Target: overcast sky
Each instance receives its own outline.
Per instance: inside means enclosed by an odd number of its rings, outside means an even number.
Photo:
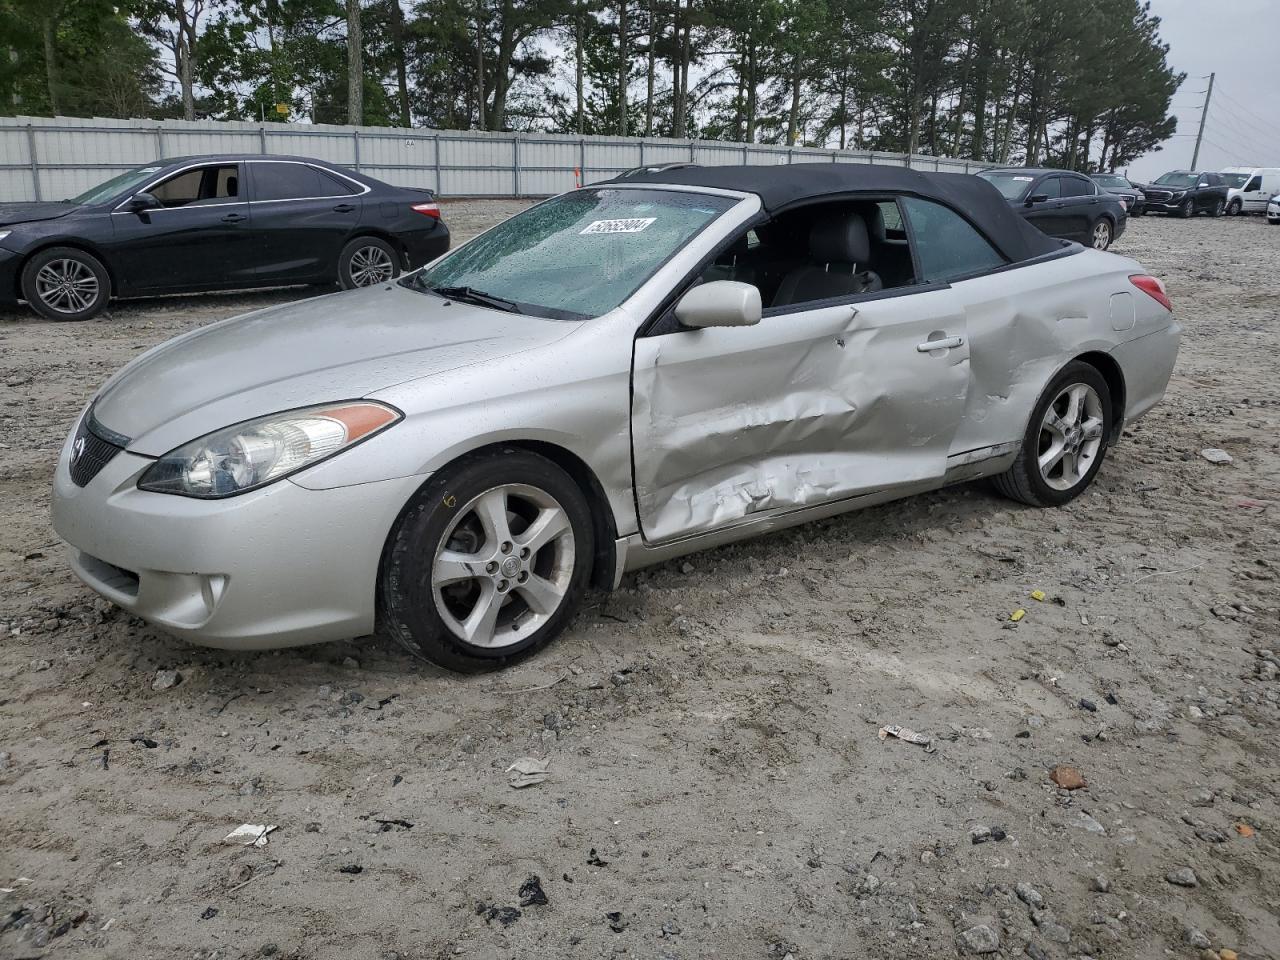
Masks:
[[[1178,133],[1158,151],[1149,153],[1132,164],[1128,171],[1135,180],[1148,181],[1166,171],[1190,166],[1209,72],[1217,73],[1198,164],[1200,169],[1218,170],[1230,166],[1280,166],[1280,51],[1280,0],[1151,0],[1151,12],[1162,19],[1160,34],[1170,47],[1168,58],[1172,68],[1188,75],[1173,101],[1172,111],[1179,119]]]

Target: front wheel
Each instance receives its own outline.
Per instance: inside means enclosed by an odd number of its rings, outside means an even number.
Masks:
[[[448,669],[468,672],[500,668],[527,657],[546,645],[568,625],[586,591],[594,555],[593,528],[589,505],[574,480],[555,463],[525,450],[505,449],[495,453],[469,457],[433,477],[413,499],[389,537],[380,583],[382,625],[408,652]]]
[[[1037,507],[1061,506],[1076,498],[1090,485],[1101,466],[1112,427],[1111,398],[1107,382],[1094,366],[1074,360],[1054,378],[1042,394],[1033,411],[1018,456],[1008,471],[993,478],[996,489],[1007,497]]]
[[[1181,218],[1188,218],[1192,217],[1194,212],[1192,203],[1190,199],[1186,199],[1177,209],[1177,216]]]
[[[394,279],[400,275],[400,264],[398,254],[390,244],[377,237],[365,236],[356,238],[347,243],[340,254],[338,268],[338,283],[345,289],[371,286]]]
[[[1100,219],[1094,226],[1092,232],[1092,245],[1094,249],[1106,251],[1112,240],[1112,228],[1110,222],[1105,219]]]
[[[93,318],[105,309],[111,294],[111,278],[102,262],[84,250],[70,247],[54,247],[36,253],[24,266],[21,275],[22,295],[36,312],[47,319],[58,321],[81,321]]]
[[[1241,214],[1242,210],[1242,203],[1238,198],[1233,200],[1226,209],[1227,214],[1230,216],[1236,216]]]

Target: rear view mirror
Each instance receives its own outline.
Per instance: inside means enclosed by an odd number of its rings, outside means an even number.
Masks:
[[[1042,202],[1046,202],[1049,198],[1047,194],[1034,194],[1027,198],[1026,203],[1029,205]]]
[[[683,326],[696,328],[749,326],[759,324],[762,314],[762,304],[759,289],[753,285],[734,281],[721,280],[702,284],[688,291],[675,306],[675,316]]]
[[[158,198],[151,193],[143,192],[139,192],[130,197],[126,204],[126,209],[131,212],[141,212],[147,210],[160,208],[162,205]]]

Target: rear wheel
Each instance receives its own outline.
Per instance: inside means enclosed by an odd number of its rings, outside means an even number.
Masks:
[[[1218,199],[1210,211],[1210,216],[1215,218],[1223,215],[1225,208],[1224,200]]]
[[[391,280],[399,276],[400,266],[398,254],[390,244],[377,237],[366,236],[353,239],[343,249],[339,258],[338,282],[345,289],[371,286]]]
[[[1112,430],[1111,398],[1107,383],[1095,367],[1074,360],[1054,378],[1042,394],[1033,411],[1018,457],[1008,471],[993,478],[997,490],[1009,498],[1037,507],[1062,506],[1077,497],[1090,485],[1100,468],[1106,452],[1106,441]]]
[[[21,281],[23,296],[34,310],[47,319],[58,321],[82,321],[95,317],[104,310],[111,296],[111,278],[100,260],[83,250],[69,247],[54,247],[36,253],[23,267]]]
[[[590,507],[577,485],[560,467],[537,454],[511,449],[467,459],[437,475],[415,496],[390,537],[381,575],[382,622],[392,637],[413,654],[450,669],[469,672],[504,667],[528,656],[545,646],[569,624],[587,588],[594,552]]]
[[[1094,249],[1103,250],[1107,250],[1112,240],[1112,228],[1109,220],[1102,217],[1094,226],[1092,232],[1092,245]]]

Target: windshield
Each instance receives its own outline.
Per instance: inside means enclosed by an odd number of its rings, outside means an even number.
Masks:
[[[1111,187],[1128,188],[1132,185],[1124,177],[1117,175],[1095,175],[1093,178],[1097,183],[1105,187]]]
[[[495,227],[404,281],[412,288],[538,316],[579,320],[599,316],[617,307],[699,231],[739,201],[700,193],[639,189],[594,188],[574,191],[533,207]]]
[[[1175,173],[1167,173],[1161,176],[1154,182],[1160,185],[1183,187],[1194,186],[1197,181],[1197,175],[1194,173]]]
[[[1230,188],[1242,188],[1251,176],[1247,173],[1222,173],[1221,175],[1225,184]]]
[[[68,202],[82,205],[102,203],[122,193],[129,192],[149,179],[161,170],[160,166],[154,165],[134,169],[116,176],[81,194]]]
[[[1007,171],[1005,172],[980,172],[978,176],[992,183],[1007,200],[1016,200],[1021,198],[1035,178],[1031,175]]]

